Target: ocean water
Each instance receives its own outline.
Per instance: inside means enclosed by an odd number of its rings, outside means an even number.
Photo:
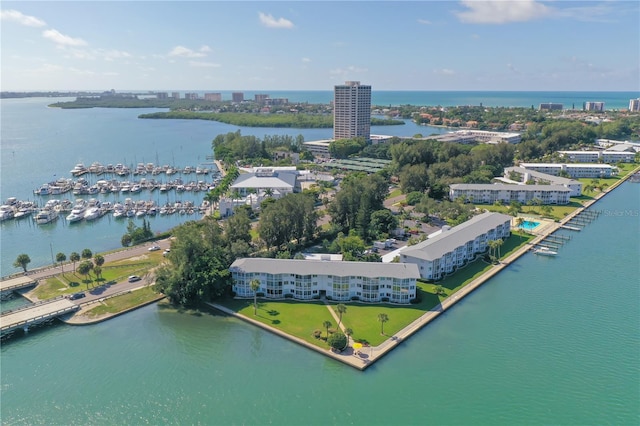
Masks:
[[[640,97],[640,88],[623,92],[574,92],[522,91],[518,92],[482,91],[379,91],[372,85],[372,105],[384,106],[414,105],[427,106],[464,106],[469,105],[476,106],[480,105],[494,107],[531,107],[538,108],[540,103],[550,102],[563,104],[565,109],[569,108],[582,109],[583,103],[588,101],[605,102],[605,109],[626,109],[629,105],[629,100]],[[253,91],[243,91],[245,99],[254,99],[255,94],[269,94],[271,98],[287,98],[291,102],[328,103],[334,99],[332,90],[324,91],[266,91],[257,92]],[[223,100],[231,100],[231,91],[203,90],[197,91],[201,96],[206,92],[221,92]],[[361,84],[369,84],[363,80]]]
[[[0,160],[0,203],[10,197],[34,201],[42,206],[50,199],[96,198],[102,201],[121,202],[126,198],[154,201],[158,205],[180,201],[190,201],[199,206],[205,193],[143,192],[133,195],[112,194],[76,197],[71,193],[58,196],[34,196],[33,190],[60,177],[71,178],[70,171],[78,162],[88,166],[97,161],[104,165],[121,163],[133,167],[139,163],[154,163],[158,165],[193,166],[210,163],[213,152],[211,144],[216,135],[240,130],[242,134],[262,137],[266,135],[285,134],[295,136],[302,134],[306,141],[331,138],[333,129],[284,129],[240,127],[210,121],[188,120],[138,120],[139,115],[157,109],[108,109],[104,108],[69,110],[46,107],[55,100],[48,98],[1,99]],[[117,220],[105,215],[97,221],[68,224],[61,216],[55,223],[39,226],[30,219],[4,221],[0,223],[0,247],[2,254],[0,261],[0,276],[20,271],[11,265],[19,254],[27,253],[32,261],[28,267],[37,267],[52,263],[56,253],[81,252],[85,247],[97,252],[120,247],[120,238],[126,232],[127,220]],[[373,134],[390,134],[398,136],[411,136],[415,134],[442,134],[448,129],[417,125],[406,119],[406,124],[399,126],[373,126]],[[187,220],[195,220],[201,216],[177,215],[148,217],[153,232],[165,231]],[[183,176],[184,181],[205,179],[192,174]],[[85,174],[86,179],[91,183],[104,178]],[[159,181],[165,181],[178,177],[148,176]],[[137,179],[130,175],[129,180]]]
[[[638,425],[640,418],[640,291],[638,277],[640,184],[625,183],[593,206],[603,213],[582,231],[573,234],[554,259],[527,254],[363,373],[235,319],[206,313],[196,315],[152,305],[97,325],[76,327],[61,324],[33,330],[26,336],[3,342],[0,352],[2,362],[0,396],[2,424],[77,424],[90,425],[125,424],[316,425],[339,424],[370,425],[477,424],[497,425],[536,424]]]

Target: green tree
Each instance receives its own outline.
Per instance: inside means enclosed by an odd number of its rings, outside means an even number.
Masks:
[[[260,287],[260,282],[258,279],[254,279],[250,281],[250,287],[254,294],[254,315],[257,315],[257,291]]]
[[[130,235],[128,234],[123,234],[121,238],[121,245],[124,247],[128,247],[131,245],[132,241],[132,239]]]
[[[91,250],[87,248],[86,248],[82,250],[81,256],[82,258],[87,260],[92,258],[93,254]]]
[[[339,317],[339,321],[338,328],[339,328],[341,323],[342,317],[343,314],[346,313],[347,309],[346,305],[342,304],[338,304],[337,306],[336,304],[336,312],[338,313]]]
[[[23,270],[26,274],[27,270],[27,266],[31,261],[30,257],[26,254],[19,254],[13,264],[13,266],[17,268],[19,267],[23,268]]]
[[[93,263],[87,260],[82,262],[78,265],[78,271],[81,275],[85,276],[85,280],[84,280],[88,287],[90,281],[88,278],[88,276],[93,268]]]
[[[327,337],[327,342],[332,349],[338,351],[342,351],[347,345],[348,340],[344,333],[337,331],[331,334],[332,335]]]
[[[437,285],[434,287],[434,291],[437,296],[442,296],[446,295],[446,292],[443,286],[441,285]]]
[[[93,258],[93,261],[96,266],[98,266],[102,267],[105,261],[105,258],[101,255],[100,254],[96,254]]]
[[[81,259],[80,254],[79,254],[76,252],[72,252],[71,254],[70,252],[69,260],[73,262],[74,274],[76,271],[76,262],[77,262]]]
[[[156,289],[167,296],[171,302],[185,306],[191,306],[221,295],[231,283],[231,275],[228,268],[231,264],[230,250],[223,235],[222,228],[213,217],[207,216],[201,220],[187,222],[173,229],[171,256],[167,257],[167,262],[156,270]]]
[[[515,220],[516,229],[517,227],[520,234],[521,239],[522,241],[522,235],[523,229],[521,228],[524,222],[525,221],[523,217],[516,217]]]
[[[62,271],[63,274],[64,272],[64,264],[63,264],[66,260],[67,258],[65,254],[61,252],[60,252],[56,254],[56,262],[60,263]]]
[[[326,320],[323,322],[323,326],[326,330],[327,336],[327,341],[329,337],[329,329],[332,325],[332,323],[330,321]]]
[[[387,314],[385,313],[379,313],[378,316],[378,320],[381,324],[381,334],[384,335],[384,324],[389,321],[389,318]]]
[[[102,267],[98,265],[94,265],[96,266],[93,266],[93,271],[96,276],[97,279],[101,278],[102,268]]]

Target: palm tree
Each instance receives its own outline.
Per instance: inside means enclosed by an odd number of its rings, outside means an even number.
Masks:
[[[327,332],[327,338],[328,340],[329,333],[329,329],[332,325],[333,324],[329,321],[327,320],[323,322],[323,327],[325,327]]]
[[[30,257],[26,254],[22,254],[18,255],[14,263],[13,264],[14,267],[22,267],[25,273],[27,272],[27,266],[31,261]]]
[[[500,248],[504,243],[505,242],[501,239],[499,239],[495,241],[495,245],[497,249],[498,256],[496,257],[500,258],[501,254],[500,252]]]
[[[343,304],[340,304],[336,305],[336,312],[338,313],[339,317],[339,321],[338,328],[340,327],[342,316],[347,311],[347,307]]]
[[[257,315],[257,291],[260,287],[260,281],[257,279],[253,279],[250,283],[250,287],[251,289],[254,293],[254,315]]]
[[[93,265],[93,269],[95,276],[96,274],[96,279],[101,278],[102,267],[98,265],[94,266]]]
[[[93,261],[96,266],[100,266],[100,267],[104,264],[105,260],[103,256],[98,254],[94,256]]]
[[[67,258],[65,254],[61,252],[60,252],[56,254],[56,261],[61,264],[62,272],[64,275],[64,267],[63,262],[66,261]]]
[[[381,324],[381,334],[384,335],[384,323],[388,321],[389,319],[387,314],[385,313],[381,313],[379,314],[378,315],[378,320]]]
[[[345,335],[347,339],[345,347],[342,350],[346,349],[347,346],[348,348],[350,337],[353,333],[353,330],[350,328],[345,328],[344,331],[344,335]]]
[[[489,257],[490,257],[494,256],[497,245],[496,240],[490,240],[487,244],[489,248]]]
[[[80,260],[81,257],[80,256],[77,252],[72,252],[69,257],[69,260],[73,262],[74,272],[75,274],[76,269],[76,265],[75,267],[76,262]]]
[[[86,248],[82,251],[81,256],[82,258],[87,260],[92,258],[93,254],[91,250],[87,248]]]
[[[524,222],[524,218],[522,217],[517,217],[516,216],[515,221],[516,228],[518,228],[520,232],[524,232],[523,231],[521,227]],[[522,240],[522,233],[521,235],[520,234]]]
[[[78,266],[78,271],[81,275],[88,276],[91,271],[93,268],[93,264],[89,261],[84,261]],[[89,284],[90,280],[89,280],[85,278],[85,281],[87,285],[87,290]]]

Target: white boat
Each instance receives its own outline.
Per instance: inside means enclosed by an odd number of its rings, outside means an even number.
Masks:
[[[86,212],[87,206],[85,200],[79,199],[81,200],[77,200],[70,214],[65,218],[71,223],[75,222],[80,221],[84,218]]]
[[[57,219],[58,217],[58,211],[54,209],[50,209],[44,208],[39,211],[35,217],[35,219],[36,223],[40,225],[49,223]]]
[[[89,221],[94,220],[100,217],[102,212],[100,208],[101,207],[91,207],[86,210],[84,217],[85,220]]]
[[[6,220],[13,219],[15,214],[14,208],[12,206],[8,205],[1,205],[0,208],[0,221],[4,221]]]
[[[555,256],[558,254],[557,252],[552,250],[547,247],[543,247],[541,246],[539,247],[538,247],[533,250],[534,254],[546,256]]]

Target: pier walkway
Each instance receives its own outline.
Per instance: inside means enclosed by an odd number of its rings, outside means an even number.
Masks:
[[[0,317],[0,334],[3,336],[15,330],[20,328],[27,331],[29,327],[55,318],[59,316],[80,309],[79,305],[64,297],[60,297],[41,302],[22,308],[3,313]]]

